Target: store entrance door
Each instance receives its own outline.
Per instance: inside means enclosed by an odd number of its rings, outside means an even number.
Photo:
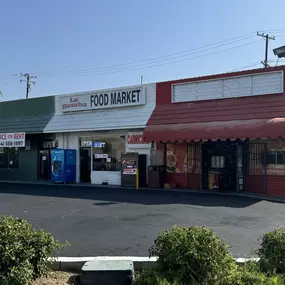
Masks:
[[[237,142],[227,141],[213,141],[204,143],[202,147],[202,183],[203,189],[213,190],[214,191],[235,192],[237,188],[237,165],[243,170],[242,165],[237,164]]]
[[[39,153],[39,179],[42,180],[49,180],[51,179],[50,174],[51,176],[50,170],[51,172],[51,156],[50,149],[46,149],[44,150],[40,150]]]
[[[80,151],[80,182],[90,183],[91,181],[90,177],[91,169],[91,156],[90,151],[91,153],[91,148],[81,148]]]

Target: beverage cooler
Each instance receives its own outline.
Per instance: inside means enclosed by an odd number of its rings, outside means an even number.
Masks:
[[[211,190],[215,190],[219,191],[220,190],[224,190],[230,186],[231,182],[230,175],[230,171],[226,168],[225,157],[221,156],[212,156],[211,159],[211,167],[209,168],[208,177],[208,189]]]
[[[121,186],[130,187],[136,187],[136,182],[138,178],[138,181],[139,187],[146,187],[146,155],[144,154],[132,153],[122,153],[121,158]]]
[[[53,149],[51,153],[51,178],[52,182],[57,183],[76,183],[76,150],[72,149]]]

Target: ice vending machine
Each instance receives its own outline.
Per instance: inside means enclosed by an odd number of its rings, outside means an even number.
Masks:
[[[134,153],[122,153],[121,158],[122,167],[121,168],[121,186],[132,187],[136,187],[137,176],[138,174],[138,181],[139,187],[145,187],[146,185],[146,155],[142,154]]]
[[[72,149],[53,149],[51,153],[51,178],[52,182],[57,183],[75,183],[76,181],[76,150]]]

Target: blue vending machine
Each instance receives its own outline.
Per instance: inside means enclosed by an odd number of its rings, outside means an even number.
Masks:
[[[66,149],[53,149],[51,155],[51,178],[52,182],[57,183],[75,183],[76,181],[76,150],[72,149],[64,150]]]

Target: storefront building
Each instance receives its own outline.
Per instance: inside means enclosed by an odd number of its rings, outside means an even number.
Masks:
[[[0,102],[0,180],[25,181],[50,180],[50,156],[49,158],[50,149],[56,145],[55,137],[51,134],[43,134],[44,129],[54,114],[55,107],[54,96],[49,97],[33,98],[31,99]]]
[[[164,151],[167,171],[165,182],[176,187],[205,190],[214,190],[238,192],[242,191],[257,192],[272,195],[285,195],[285,117],[284,66],[270,68],[250,70],[202,77],[157,83],[156,92],[156,107],[147,124],[144,134],[144,139],[149,142],[155,142],[158,148]]]
[[[75,149],[77,153],[77,157],[76,182],[83,182],[96,184],[121,185],[121,154],[127,152],[135,152],[147,155],[147,164],[150,165],[150,155],[153,144],[146,142],[143,138],[143,132],[150,116],[155,107],[156,95],[156,84],[143,84],[145,85],[131,86],[114,89],[92,91],[55,96],[55,114],[44,129],[44,134],[54,134],[59,148],[68,149]]]

